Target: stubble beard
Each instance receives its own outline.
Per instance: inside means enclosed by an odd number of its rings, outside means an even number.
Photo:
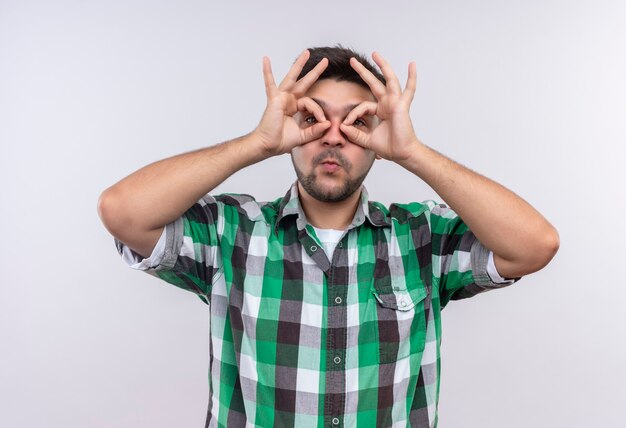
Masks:
[[[359,189],[371,168],[373,161],[367,169],[359,176],[354,178],[346,177],[339,186],[325,187],[318,182],[318,177],[315,171],[317,166],[324,160],[330,158],[339,164],[348,174],[352,168],[352,163],[340,153],[333,150],[328,150],[315,157],[312,161],[312,168],[311,173],[305,175],[296,165],[292,158],[292,162],[299,182],[306,192],[315,199],[322,202],[340,202],[346,199]]]

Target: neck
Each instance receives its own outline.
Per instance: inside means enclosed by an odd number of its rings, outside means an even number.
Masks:
[[[314,198],[307,193],[298,182],[299,200],[309,223],[314,226],[321,229],[331,229],[344,230],[351,224],[357,209],[360,202],[361,188],[360,188],[343,201],[335,202],[323,202]]]

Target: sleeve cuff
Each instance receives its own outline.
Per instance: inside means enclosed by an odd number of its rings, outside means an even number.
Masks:
[[[487,267],[487,272],[494,283],[511,283],[510,280],[505,278],[500,275],[495,264],[493,253],[492,251],[489,251],[489,255]]]
[[[501,287],[515,283],[520,278],[512,279],[506,279],[501,277],[497,271],[493,259],[493,253],[481,244],[477,239],[472,245],[471,250],[471,262],[474,280],[477,285],[487,287]]]
[[[182,218],[178,218],[173,222],[167,225],[164,229],[150,256],[146,258],[136,252],[119,240],[114,239],[118,252],[121,256],[123,261],[130,267],[134,269],[144,271],[152,270],[173,269],[179,252],[182,245],[183,225]]]

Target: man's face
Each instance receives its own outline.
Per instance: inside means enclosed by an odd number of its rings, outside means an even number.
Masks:
[[[364,101],[376,101],[370,90],[354,83],[325,79],[317,82],[310,88],[306,95],[319,104],[331,126],[321,138],[295,148],[291,152],[292,161],[299,181],[303,189],[315,199],[325,202],[338,202],[347,198],[359,189],[373,163],[376,154],[372,151],[364,149],[348,140],[338,127],[353,108]],[[367,132],[371,131],[377,124],[377,117],[365,116],[358,118],[354,125]],[[313,114],[306,112],[300,112],[294,117],[301,128],[305,128],[315,123]]]

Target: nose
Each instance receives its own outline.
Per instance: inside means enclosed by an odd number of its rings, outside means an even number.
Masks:
[[[331,120],[331,125],[323,136],[321,142],[326,146],[337,147],[341,147],[345,145],[347,141],[345,134],[344,135],[339,126],[343,122],[340,120]]]

